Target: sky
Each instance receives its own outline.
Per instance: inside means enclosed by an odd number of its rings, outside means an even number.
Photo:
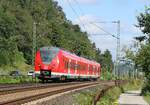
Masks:
[[[64,12],[65,12],[67,19],[72,21],[74,25],[75,24],[79,24],[82,30],[88,32],[89,36],[89,38],[91,41],[96,43],[96,47],[103,51],[104,51],[109,48],[114,60],[116,57],[116,46],[117,46],[116,42],[117,42],[116,38],[112,37],[112,36],[105,33],[104,31],[106,31],[116,36],[117,34],[117,24],[112,22],[120,20],[120,38],[121,46],[121,50],[125,45],[128,46],[132,44],[135,36],[139,36],[142,35],[141,31],[136,27],[134,26],[138,24],[137,20],[137,16],[142,12],[144,12],[146,6],[150,5],[150,0],[54,0],[59,2],[57,3],[62,7]],[[106,23],[101,23],[101,22],[105,22]]]

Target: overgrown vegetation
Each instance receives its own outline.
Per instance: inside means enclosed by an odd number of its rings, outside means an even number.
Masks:
[[[105,93],[104,97],[101,98],[97,104],[98,105],[113,105],[117,104],[117,101],[121,93],[121,89],[118,87],[116,87],[114,88],[110,90],[109,89],[107,93],[106,91],[106,95]]]
[[[9,84],[24,83],[33,83],[31,82],[35,83],[33,82],[38,82],[38,79],[33,78],[30,76],[1,76],[0,80],[0,84],[6,83]]]
[[[138,70],[139,71],[143,72],[144,78],[145,76],[144,81],[145,79],[144,84],[142,89],[142,93],[145,94],[150,92],[150,6],[147,7],[146,8],[146,9],[144,13],[139,13],[141,14],[137,17],[138,23],[137,28],[138,26],[141,31],[142,31],[144,35],[143,36],[135,37],[136,41],[137,39],[137,43],[135,43],[135,45],[136,49],[132,50],[133,49],[128,49],[126,52],[126,56],[129,60],[130,59],[135,62],[135,65]]]
[[[111,89],[107,92],[106,92],[105,96],[101,98],[97,105],[115,105],[116,104],[117,105],[118,101],[117,101],[121,93],[129,90],[136,90],[140,89],[142,85],[142,81],[140,80],[130,80],[127,84],[123,85],[120,87],[116,87],[112,89]]]
[[[129,80],[129,82],[125,85],[123,87],[124,91],[133,90],[140,90],[142,88],[143,82],[142,80],[137,79],[135,80]]]
[[[127,84],[123,85],[120,87],[117,86],[107,91],[105,95],[102,97],[100,99],[97,103],[97,105],[117,105],[118,103],[118,99],[121,93],[129,90],[137,90],[141,88],[142,86],[142,81],[140,80],[129,80],[129,82]],[[81,105],[91,105],[93,101],[95,95],[99,93],[101,90],[101,86],[94,88],[90,90],[86,90],[79,93],[75,95],[75,99],[76,99],[78,104]]]
[[[146,78],[144,86],[142,90],[142,93],[145,94],[146,92],[150,92],[150,7],[147,7],[145,11],[145,13],[141,13],[139,17],[138,15],[138,27],[140,27],[140,28],[145,35],[145,38],[142,40],[145,40],[145,44],[142,44],[140,49],[139,50],[137,54],[136,59],[135,61],[137,66],[141,68],[144,73],[144,74]]]
[[[9,68],[13,69],[24,68],[21,66],[28,66],[23,69],[31,68],[32,59],[33,39],[33,32],[37,31],[36,32],[36,50],[44,46],[54,46],[62,48],[78,55],[78,56],[82,56],[91,59],[95,60],[101,63],[103,67],[112,70],[113,66],[112,59],[110,52],[107,50],[102,54],[100,50],[101,49],[96,48],[95,43],[93,43],[89,40],[88,35],[87,33],[82,31],[78,25],[75,25],[70,21],[66,18],[65,14],[62,9],[55,0],[0,0],[0,67],[2,71],[1,72],[6,71],[4,70],[9,71],[5,68],[11,69]]]
[[[144,97],[144,98],[148,103],[150,105],[150,93],[147,92]]]

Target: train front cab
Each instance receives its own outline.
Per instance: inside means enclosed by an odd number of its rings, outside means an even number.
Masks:
[[[42,82],[48,81],[48,80],[52,79],[52,75],[51,74],[53,73],[51,73],[53,69],[58,66],[57,61],[58,60],[57,57],[56,57],[59,51],[59,49],[54,47],[44,47],[40,49],[39,52],[39,57],[37,54],[36,58],[37,56],[36,60],[38,61],[34,61],[37,63],[35,63],[36,65],[40,71],[38,77],[41,81],[42,79]]]
[[[38,79],[42,80],[42,82],[45,82],[46,80],[46,82],[51,79],[51,70],[40,70],[40,76],[39,74]]]

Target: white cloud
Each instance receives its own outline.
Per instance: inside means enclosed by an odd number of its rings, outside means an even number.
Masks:
[[[107,49],[108,49],[112,52],[113,56],[114,60],[115,59],[116,43],[116,39],[114,38],[110,35],[104,35],[107,34],[98,28],[99,27],[100,27],[104,29],[105,30],[109,30],[111,33],[112,28],[111,30],[109,29],[113,27],[104,26],[106,25],[94,23],[94,24],[98,25],[96,26],[91,23],[98,21],[100,21],[100,18],[92,15],[83,15],[85,16],[81,16],[74,21],[72,22],[75,24],[79,24],[82,29],[83,30],[89,33],[90,36],[89,37],[91,41],[96,43],[97,48],[100,48],[100,50],[105,51]],[[85,27],[85,28],[84,30],[83,23]],[[93,34],[98,34],[96,35],[91,35]]]

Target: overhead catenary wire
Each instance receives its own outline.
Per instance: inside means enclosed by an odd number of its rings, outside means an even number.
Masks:
[[[95,26],[107,34],[110,35],[115,38],[118,39],[118,37],[117,37],[111,33],[105,30],[99,26],[95,24],[92,22],[89,23]]]
[[[78,14],[74,8],[72,6],[70,1],[68,0],[67,1],[67,2],[70,7],[76,16],[79,17],[79,20],[84,29],[85,31],[86,29],[86,28],[82,21],[81,20]]]
[[[84,13],[80,6],[79,2],[76,0],[73,1],[77,4],[77,5],[82,15],[84,16]]]

